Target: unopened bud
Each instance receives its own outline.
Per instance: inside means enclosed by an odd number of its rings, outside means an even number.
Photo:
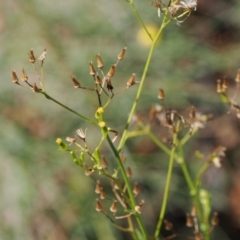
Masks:
[[[110,207],[110,211],[115,214],[117,211],[117,201],[115,200],[114,199]]]
[[[29,60],[32,64],[33,63],[37,60],[36,59],[34,55],[33,49],[32,48],[28,54],[29,56]]]
[[[98,199],[96,199],[96,203],[95,207],[96,211],[100,212],[101,211],[103,210],[103,206],[102,205]]]
[[[100,56],[100,54],[98,54],[96,55],[97,61],[97,67],[101,69],[102,69],[104,65],[102,60]]]
[[[165,94],[163,89],[161,88],[159,88],[158,98],[161,100],[163,100],[165,98]]]
[[[238,72],[236,76],[235,80],[238,84],[240,81],[240,69],[238,69]]]
[[[12,80],[14,83],[18,83],[19,80],[15,71],[12,71]]]
[[[58,145],[60,150],[65,151],[67,151],[68,147],[67,146],[62,140],[61,138],[57,138],[56,142]]]
[[[120,60],[124,59],[125,54],[126,50],[126,47],[124,47],[120,53],[118,55],[118,59]]]
[[[28,79],[28,77],[23,67],[22,70],[22,77],[21,77],[23,82],[24,80],[26,82]]]
[[[80,88],[81,86],[79,82],[78,82],[74,76],[71,77],[71,78],[75,88]]]
[[[115,63],[114,65],[112,65],[107,75],[110,77],[113,77],[115,73],[116,67]]]
[[[90,75],[94,76],[96,73],[96,71],[95,70],[92,62],[90,62],[89,65]]]

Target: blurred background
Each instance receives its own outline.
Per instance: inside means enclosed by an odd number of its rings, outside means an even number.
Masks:
[[[24,67],[32,84],[38,80],[27,54],[32,47],[38,57],[46,47],[47,55],[44,65],[46,91],[53,97],[70,107],[92,118],[98,105],[96,95],[73,88],[70,76],[74,75],[84,86],[92,87],[92,80],[89,74],[88,65],[90,61],[94,61],[97,53],[101,54],[107,70],[117,60],[117,55],[123,47],[127,47],[126,58],[119,64],[113,84],[116,89],[123,87],[132,73],[136,73],[136,79],[140,80],[149,49],[149,44],[143,35],[141,27],[129,5],[123,0],[76,1],[42,0],[23,1],[23,0],[0,1],[0,71],[1,75],[0,102],[1,111],[0,120],[0,240],[33,240],[120,239],[129,239],[124,234],[114,228],[111,223],[101,214],[95,212],[95,181],[99,176],[86,177],[83,171],[74,165],[67,154],[59,151],[55,141],[57,137],[73,136],[76,129],[87,128],[87,139],[92,149],[96,146],[100,136],[96,129],[42,96],[12,83],[11,71],[15,70],[20,78],[22,68]],[[195,138],[187,147],[186,154],[190,170],[194,174],[201,164],[194,154],[197,149],[207,156],[219,145],[227,146],[227,155],[220,169],[211,167],[203,177],[203,187],[210,191],[213,211],[219,211],[220,225],[214,230],[213,239],[240,239],[240,172],[239,163],[240,151],[239,144],[240,122],[234,114],[227,115],[228,109],[221,101],[216,91],[216,80],[226,75],[230,83],[229,93],[234,91],[235,85],[234,80],[240,64],[240,2],[236,0],[199,0],[197,10],[179,27],[173,21],[164,31],[153,57],[142,96],[139,102],[137,113],[146,119],[152,106],[159,103],[157,96],[159,86],[165,90],[167,108],[176,109],[186,115],[192,105],[203,114],[214,114],[214,119]],[[127,164],[133,169],[133,182],[137,182],[141,185],[142,191],[140,198],[145,200],[143,215],[150,233],[156,223],[166,177],[167,157],[146,137],[140,137],[127,142],[124,152],[127,157]],[[191,200],[181,172],[177,165],[174,174],[166,217],[173,222],[177,231],[192,235],[185,227],[185,213],[190,211]],[[107,123],[121,134],[138,87],[133,87],[114,98],[106,113]],[[151,0],[136,1],[135,5],[147,26],[153,28],[160,26],[160,20],[157,15],[157,9],[151,6]],[[108,161],[115,160],[107,147],[104,153]],[[160,135],[161,129],[155,128],[155,133]]]

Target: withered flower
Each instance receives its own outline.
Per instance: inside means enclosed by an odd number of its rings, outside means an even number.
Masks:
[[[96,74],[95,77],[95,83],[99,85],[100,84],[102,83],[102,79],[100,78],[98,74]]]
[[[98,54],[96,55],[97,61],[97,67],[101,69],[102,69],[104,65],[102,60],[100,54]]]
[[[19,80],[15,71],[12,71],[12,79],[13,83],[20,84],[18,82]]]
[[[43,62],[46,57],[47,52],[45,48],[43,52],[38,58],[38,60],[42,61]]]
[[[28,54],[29,56],[29,60],[32,64],[33,63],[37,60],[36,59],[34,55],[33,49],[32,48]]]
[[[108,168],[108,164],[104,156],[101,158],[101,165],[103,169],[107,169]]]
[[[138,183],[135,183],[133,188],[133,192],[136,197],[140,192],[140,187]]]
[[[116,68],[116,64],[113,64],[110,69],[108,73],[107,74],[108,77],[113,77],[115,73]]]
[[[143,199],[136,207],[135,205],[135,211],[140,214],[142,210],[143,204],[145,203]]]
[[[102,187],[102,186],[99,180],[97,180],[95,188],[95,193],[100,194]]]
[[[102,187],[100,193],[100,198],[103,199],[107,198],[106,197],[106,194],[104,190],[103,189]]]
[[[138,82],[135,81],[135,73],[133,73],[131,77],[129,79],[127,83],[127,87],[130,87],[138,83]]]
[[[107,79],[106,81],[107,85],[107,89],[110,91],[114,90],[113,89],[113,87],[110,79]]]
[[[223,92],[222,83],[222,82],[219,78],[217,81],[217,93],[222,93]]]
[[[188,214],[186,214],[186,226],[189,227],[193,227],[194,223],[192,217]]]
[[[95,70],[92,62],[90,62],[89,65],[90,75],[94,76],[96,73],[96,71]]]
[[[170,231],[173,229],[173,224],[167,220],[164,220],[164,224],[165,230]]]
[[[218,217],[218,213],[216,212],[214,212],[214,214],[211,220],[212,225],[214,226],[218,225],[219,221]]]
[[[120,53],[118,55],[118,59],[120,60],[124,59],[125,53],[127,48],[125,46]]]
[[[238,84],[240,81],[240,70],[239,68],[236,76],[235,80]]]
[[[96,201],[95,210],[99,212],[103,210],[103,206],[102,205],[98,199],[96,199]]]
[[[110,211],[115,214],[117,211],[117,200],[113,200],[113,201],[110,207]]]
[[[37,86],[35,82],[32,88],[33,91],[39,93],[40,91],[40,90]]]
[[[223,80],[222,84],[222,88],[225,90],[228,88],[229,84],[229,83],[226,77],[224,77]]]
[[[23,81],[27,82],[28,78],[28,77],[23,67],[22,69],[22,77],[21,75],[22,81]]]
[[[127,176],[128,178],[132,177],[132,171],[130,167],[128,167],[127,170]]]
[[[163,100],[165,98],[165,94],[163,89],[161,88],[159,88],[158,98],[161,100]]]
[[[66,141],[67,141],[71,144],[77,141],[75,140],[77,139],[74,139],[76,138],[66,137]]]
[[[192,10],[196,11],[197,7],[197,0],[183,0],[185,1],[180,1],[181,7],[185,9]]]
[[[73,75],[71,78],[71,79],[73,83],[75,88],[80,88],[81,86],[81,85],[76,79]]]

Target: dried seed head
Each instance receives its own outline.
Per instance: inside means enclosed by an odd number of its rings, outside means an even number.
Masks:
[[[133,73],[131,77],[129,79],[127,83],[127,87],[130,87],[137,83],[135,80],[135,73]]]
[[[100,56],[100,54],[98,54],[96,55],[97,61],[97,67],[101,69],[102,69],[104,65],[102,60]]]
[[[39,93],[40,91],[40,90],[37,86],[35,82],[32,88],[33,91]]]
[[[128,178],[132,177],[132,171],[130,167],[128,167],[127,170],[127,176]]]
[[[158,98],[161,100],[163,100],[165,98],[165,94],[163,89],[161,88],[159,88]]]
[[[100,194],[102,187],[102,186],[99,180],[97,180],[95,188],[95,193]]]
[[[189,114],[190,119],[191,118],[195,118],[196,114],[194,106],[193,108],[192,106]]]
[[[117,211],[117,201],[115,200],[114,199],[110,207],[110,211],[115,214]]]
[[[189,214],[193,217],[196,217],[197,216],[197,212],[195,211],[197,211],[195,205],[193,205],[191,209],[191,214]]]
[[[218,217],[218,213],[216,212],[214,212],[214,214],[211,220],[212,225],[214,226],[218,225],[219,221]]]
[[[124,59],[125,53],[127,48],[125,46],[120,53],[118,55],[118,59],[120,60]]]
[[[193,227],[194,223],[193,220],[189,214],[186,214],[186,226],[189,227]]]
[[[99,74],[96,74],[95,77],[95,83],[97,84],[101,84],[102,82],[101,78],[97,75]]]
[[[164,220],[164,224],[165,230],[170,231],[173,229],[173,224],[167,220]]]
[[[29,60],[32,64],[33,63],[37,60],[36,59],[34,55],[33,49],[32,48],[28,54],[29,56]]]
[[[90,62],[89,65],[90,75],[95,76],[96,72],[95,70],[92,62]]]
[[[239,68],[236,76],[235,80],[238,84],[240,81],[240,70]]]
[[[221,158],[219,157],[214,157],[212,160],[213,163],[216,168],[220,168],[221,166]]]
[[[222,86],[222,82],[219,78],[217,81],[217,93],[222,93],[223,91]]]
[[[103,210],[103,206],[102,205],[98,199],[96,199],[96,203],[95,207],[96,211],[100,212],[101,211]]]
[[[12,79],[13,83],[17,83],[17,85],[19,80],[15,71],[12,71]]]
[[[135,205],[135,211],[139,213],[140,214],[142,210],[143,204],[145,203],[143,199],[136,207]]]
[[[74,76],[71,77],[71,78],[75,88],[80,88],[81,86],[79,82],[78,82]]]
[[[108,77],[113,77],[115,73],[116,68],[116,64],[113,64],[110,69],[108,73],[107,74]]]
[[[22,81],[23,81],[27,82],[28,78],[28,77],[23,67],[22,69],[22,77],[21,75]]]
[[[133,192],[136,197],[140,192],[140,187],[138,183],[135,183],[133,188]]]
[[[229,83],[226,77],[224,77],[223,80],[222,84],[222,88],[225,90],[228,88],[229,84]]]
[[[46,55],[47,53],[45,48],[43,52],[38,58],[40,61],[44,61],[45,57],[46,59]]]
[[[103,169],[107,169],[108,168],[108,164],[104,156],[101,158],[101,165]]]

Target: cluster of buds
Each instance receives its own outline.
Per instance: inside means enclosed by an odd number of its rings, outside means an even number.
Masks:
[[[42,89],[38,87],[36,83],[31,84],[30,82],[29,84],[29,78],[24,68],[22,68],[21,79],[27,86],[28,87],[35,92],[37,92],[38,93],[42,91]],[[31,62],[34,66],[35,70],[37,73],[39,79],[40,79],[39,75],[36,69],[35,64],[36,59],[34,53],[32,49],[31,49],[28,54],[29,56],[29,62]],[[12,73],[12,82],[20,86],[25,87],[25,86],[20,83],[16,71],[13,70]],[[41,64],[42,66],[47,53],[45,48],[43,52],[37,59],[41,61]],[[41,82],[40,83],[41,85]]]
[[[181,18],[187,15],[188,17],[193,10],[196,11],[197,7],[197,0],[184,0],[180,1],[180,0],[169,1],[168,5],[166,5],[163,1],[159,0],[153,0],[151,4],[153,6],[156,8],[157,8],[158,16],[159,18],[161,15],[161,11],[164,15],[168,14],[169,18],[173,19],[177,21],[177,24],[179,24],[185,20],[185,19],[180,21],[179,18]]]
[[[115,95],[121,92],[138,83],[135,79],[135,74],[134,72],[126,83],[126,86],[122,89],[120,91],[116,92],[113,91],[114,87],[112,83],[112,79],[114,76],[118,65],[120,61],[124,59],[126,51],[126,47],[121,50],[121,51],[117,56],[117,62],[112,65],[109,70],[105,75],[104,70],[104,63],[99,53],[96,56],[96,62],[99,72],[96,71],[94,65],[92,61],[89,63],[89,73],[93,78],[95,84],[95,88],[89,88],[83,87],[79,81],[73,76],[72,75],[71,79],[75,88],[85,89],[87,90],[96,91],[98,96],[99,104],[101,107],[101,98],[100,98],[102,93],[106,94],[107,96],[111,98]],[[111,93],[109,96],[109,92]]]
[[[228,94],[227,90],[229,87],[229,83],[226,77],[225,77],[222,79],[218,79],[217,81],[217,85],[216,90],[221,96],[223,102],[227,103],[230,107],[230,109],[228,113],[234,112],[236,114],[237,118],[240,118],[240,105],[237,103],[236,98],[238,94],[240,82],[240,70],[239,68],[235,78],[236,86],[236,91],[233,97],[229,97]]]

